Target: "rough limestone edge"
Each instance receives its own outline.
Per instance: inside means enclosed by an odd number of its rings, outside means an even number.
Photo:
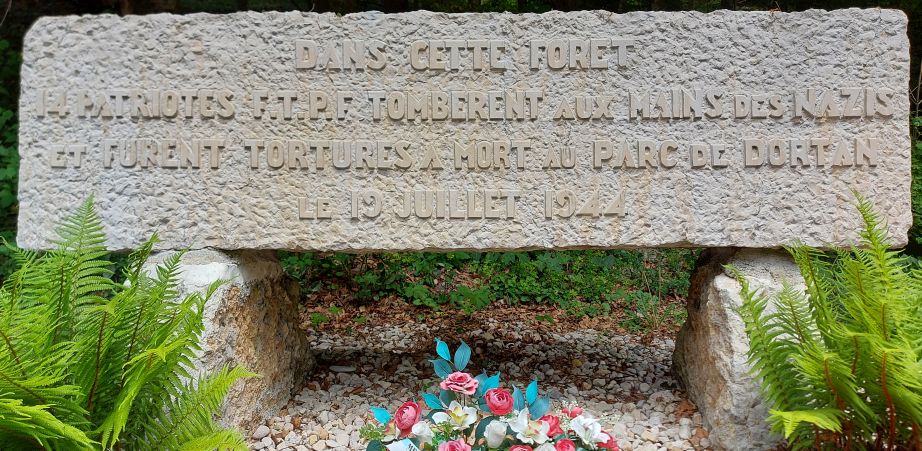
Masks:
[[[341,14],[330,12],[292,11],[240,11],[225,13],[198,12],[186,14],[162,13],[147,14],[142,16],[123,16],[115,14],[69,15],[41,16],[30,26],[23,40],[27,41],[34,29],[40,29],[48,24],[60,21],[93,20],[97,18],[127,20],[137,17],[152,19],[168,17],[180,17],[193,21],[197,19],[209,19],[217,17],[246,17],[272,15],[307,17],[323,17],[338,20],[346,20],[358,18],[379,18],[393,16],[418,16],[424,18],[435,18],[442,19],[454,17],[471,18],[511,18],[562,17],[580,14],[607,15],[621,17],[652,17],[673,15],[680,13],[685,16],[694,17],[745,15],[769,16],[782,18],[787,16],[812,15],[845,14],[856,11],[877,11],[883,16],[895,16],[904,22],[908,22],[908,17],[903,10],[892,8],[869,7],[869,8],[852,7],[836,9],[812,8],[806,10],[789,12],[779,11],[744,11],[721,9],[708,12],[692,11],[634,11],[619,13],[601,9],[596,9],[566,12],[555,10],[539,13],[483,12],[467,12],[449,13],[423,10],[395,13],[389,13],[373,10]]]

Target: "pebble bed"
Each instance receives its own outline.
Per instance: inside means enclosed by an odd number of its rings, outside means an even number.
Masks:
[[[473,349],[471,372],[478,373],[483,369],[501,372],[504,386],[512,382],[522,387],[534,377],[538,378],[542,392],[553,398],[555,411],[563,403],[577,403],[602,421],[606,430],[614,434],[622,450],[663,451],[709,449],[708,430],[703,427],[700,415],[679,389],[669,370],[674,343],[671,339],[654,339],[648,343],[633,335],[614,335],[586,329],[558,333],[533,331],[525,324],[497,323],[463,334]],[[429,359],[433,358],[435,334],[424,324],[365,326],[350,334],[308,331],[319,365],[304,387],[277,416],[249,432],[250,448],[254,450],[365,450],[358,431],[370,419],[369,406],[380,406],[393,410],[406,400],[419,398],[419,393],[432,392],[436,381]]]

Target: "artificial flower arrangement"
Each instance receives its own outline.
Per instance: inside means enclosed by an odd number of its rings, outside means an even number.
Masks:
[[[471,348],[463,341],[452,357],[448,344],[436,339],[437,359],[431,361],[440,380],[438,394],[422,394],[422,401],[430,410],[425,416],[419,403],[411,400],[402,404],[393,415],[386,409],[377,407],[370,409],[377,424],[370,423],[361,429],[361,437],[368,442],[367,451],[423,451],[427,450],[448,451],[562,451],[619,450],[613,435],[602,431],[600,422],[575,406],[561,409],[558,414],[549,413],[550,399],[539,395],[537,379],[530,383],[524,392],[513,384],[511,392],[501,387],[499,373],[490,376],[485,372],[476,377],[464,371],[470,360]]]

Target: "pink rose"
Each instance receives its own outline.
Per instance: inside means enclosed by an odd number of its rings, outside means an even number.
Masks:
[[[467,395],[473,395],[478,387],[479,383],[472,375],[462,372],[455,372],[451,374],[439,384],[442,389],[460,393]]]
[[[583,413],[583,409],[577,406],[575,406],[571,409],[562,409],[562,413],[566,414],[568,416],[572,419],[575,418]]]
[[[513,409],[514,400],[509,391],[499,388],[494,388],[487,391],[485,395],[485,400],[488,407],[494,415],[505,415],[511,413]]]
[[[465,441],[458,439],[460,440],[451,441],[443,443],[439,445],[438,451],[471,451],[471,447],[464,442]]]
[[[413,426],[418,423],[421,417],[421,411],[420,407],[416,402],[408,401],[401,405],[397,410],[394,416],[394,422],[397,428],[400,430],[401,436],[409,435]]]
[[[547,423],[549,426],[549,430],[547,434],[548,437],[555,437],[564,433],[560,426],[560,421],[559,417],[551,415],[546,415],[542,417],[541,416],[540,421]]]
[[[574,442],[569,439],[565,439],[558,442],[554,445],[556,451],[576,451],[576,447]]]
[[[525,445],[514,445],[509,448],[509,451],[533,451],[533,448],[529,446]]]
[[[602,434],[609,438],[604,442],[600,442],[595,445],[600,449],[605,449],[615,451],[619,451],[619,448],[615,439],[613,435],[603,432]]]

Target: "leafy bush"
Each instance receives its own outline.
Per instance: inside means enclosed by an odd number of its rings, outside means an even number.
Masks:
[[[911,200],[913,219],[913,225],[909,232],[910,244],[909,242],[908,252],[916,255],[922,255],[922,141],[919,136],[922,129],[922,116],[912,118],[912,140],[911,163],[912,172],[911,191]]]
[[[202,319],[204,303],[220,284],[213,284],[205,295],[195,294],[177,300],[176,279],[180,256],[171,257],[152,279],[141,270],[156,241],[156,236],[131,255],[124,270],[125,284],[113,283],[100,222],[89,200],[61,225],[56,250],[42,254],[14,249],[20,269],[11,275],[0,291],[0,449],[55,449],[78,450],[111,449],[247,449],[239,432],[221,429],[212,419],[233,381],[251,375],[240,368],[224,368],[216,374],[193,379],[188,372],[203,326]]]
[[[17,105],[19,70],[21,59],[20,54],[12,49],[8,41],[0,40],[0,239],[10,242],[15,242],[15,234],[17,210],[17,187],[19,164],[19,160],[17,148],[18,134],[16,111]],[[15,269],[9,253],[6,249],[0,247],[0,282]]]
[[[783,433],[794,449],[898,449],[922,449],[922,271],[909,268],[909,262],[890,250],[885,228],[868,202],[859,196],[858,207],[866,225],[861,233],[861,246],[851,250],[840,250],[831,255],[802,246],[789,249],[806,281],[806,294],[785,285],[778,295],[770,299],[752,290],[744,278],[740,277],[744,302],[740,310],[750,342],[750,361],[754,373],[762,382],[762,393],[772,406],[770,418],[773,429]]]
[[[300,281],[308,293],[322,289],[347,289],[356,301],[367,302],[394,295],[401,296],[413,304],[434,309],[449,306],[470,312],[486,308],[499,298],[511,304],[526,303],[553,304],[577,316],[594,316],[608,313],[615,306],[631,310],[637,305],[637,299],[647,301],[650,296],[655,297],[657,309],[661,298],[672,296],[685,296],[689,285],[689,273],[697,253],[689,250],[611,251],[550,251],[479,253],[466,252],[354,255],[337,253],[322,255],[311,253],[283,254],[282,263],[288,273]],[[670,312],[665,317],[675,317]]]
[[[627,295],[629,300],[628,304],[632,306],[632,309],[626,311],[627,319],[621,323],[622,327],[633,331],[654,330],[658,330],[665,324],[669,322],[677,324],[683,323],[686,315],[686,310],[673,303],[664,303],[657,297],[644,291],[636,291]]]

